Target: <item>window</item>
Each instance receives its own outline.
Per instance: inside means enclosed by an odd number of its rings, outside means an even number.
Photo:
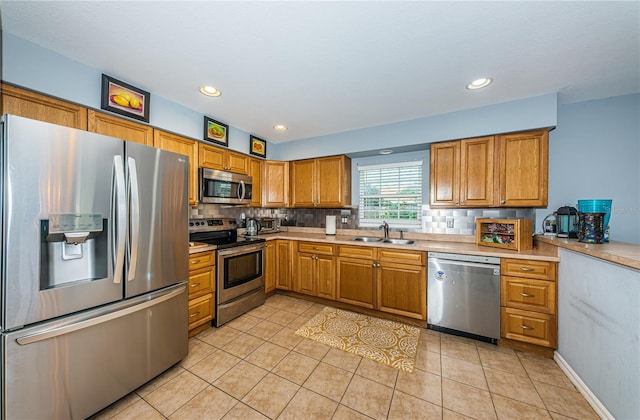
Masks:
[[[403,226],[420,226],[421,222],[422,190],[422,161],[412,161],[399,163],[363,166],[358,167],[360,191],[359,206],[359,226],[379,226],[383,220],[396,227]]]

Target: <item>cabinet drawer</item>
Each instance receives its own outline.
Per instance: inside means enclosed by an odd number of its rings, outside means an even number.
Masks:
[[[214,251],[207,251],[198,253],[190,254],[189,259],[189,269],[192,270],[214,265],[215,261],[214,256]]]
[[[508,308],[501,308],[501,336],[508,339],[520,341],[552,348],[557,348],[557,316]]]
[[[211,266],[200,269],[190,271],[189,278],[189,299],[191,299],[206,294],[214,292],[215,278],[215,269]]]
[[[375,260],[376,248],[367,246],[340,246],[338,252],[340,257],[347,257],[368,259]]]
[[[510,276],[523,277],[555,281],[557,277],[557,263],[553,262],[545,261],[528,260],[503,258],[501,261],[501,274],[505,276]]]
[[[299,242],[298,247],[298,251],[300,252],[316,254],[325,255],[334,255],[335,251],[334,245],[321,243],[307,242]]]
[[[502,276],[501,281],[501,306],[546,313],[549,314],[556,314],[556,283],[543,280],[533,280],[514,277]]]
[[[189,330],[203,324],[213,319],[213,309],[214,303],[213,298],[213,294],[209,294],[188,302],[189,303],[188,312],[189,316],[188,320],[189,326]]]
[[[420,265],[424,266],[426,261],[424,252],[416,251],[408,251],[395,249],[379,248],[378,251],[378,260],[381,261],[405,264]]]

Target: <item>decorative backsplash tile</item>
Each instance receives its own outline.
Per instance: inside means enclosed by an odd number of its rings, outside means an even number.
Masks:
[[[358,209],[306,209],[233,207],[210,204],[202,204],[195,208],[191,209],[191,217],[233,217],[240,223],[242,213],[247,218],[259,218],[272,217],[280,219],[282,226],[296,226],[324,228],[327,215],[336,215],[337,229],[358,229]],[[514,208],[432,209],[427,205],[422,206],[422,229],[404,229],[402,230],[426,233],[434,233],[458,235],[475,235],[475,218],[527,218],[532,220],[535,227],[535,208]],[[453,227],[447,227],[447,219],[453,222]]]

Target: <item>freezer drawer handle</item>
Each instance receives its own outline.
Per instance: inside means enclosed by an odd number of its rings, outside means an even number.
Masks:
[[[186,288],[184,286],[171,292],[149,301],[114,312],[86,320],[81,321],[71,324],[18,338],[16,341],[19,345],[26,345],[67,334],[79,330],[87,328],[126,316],[132,313],[149,308],[171,299],[185,292]]]

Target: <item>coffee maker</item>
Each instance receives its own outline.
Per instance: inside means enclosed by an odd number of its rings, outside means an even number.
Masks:
[[[561,238],[577,238],[578,211],[576,208],[568,206],[563,206],[558,209],[554,214],[556,216],[557,236]]]

